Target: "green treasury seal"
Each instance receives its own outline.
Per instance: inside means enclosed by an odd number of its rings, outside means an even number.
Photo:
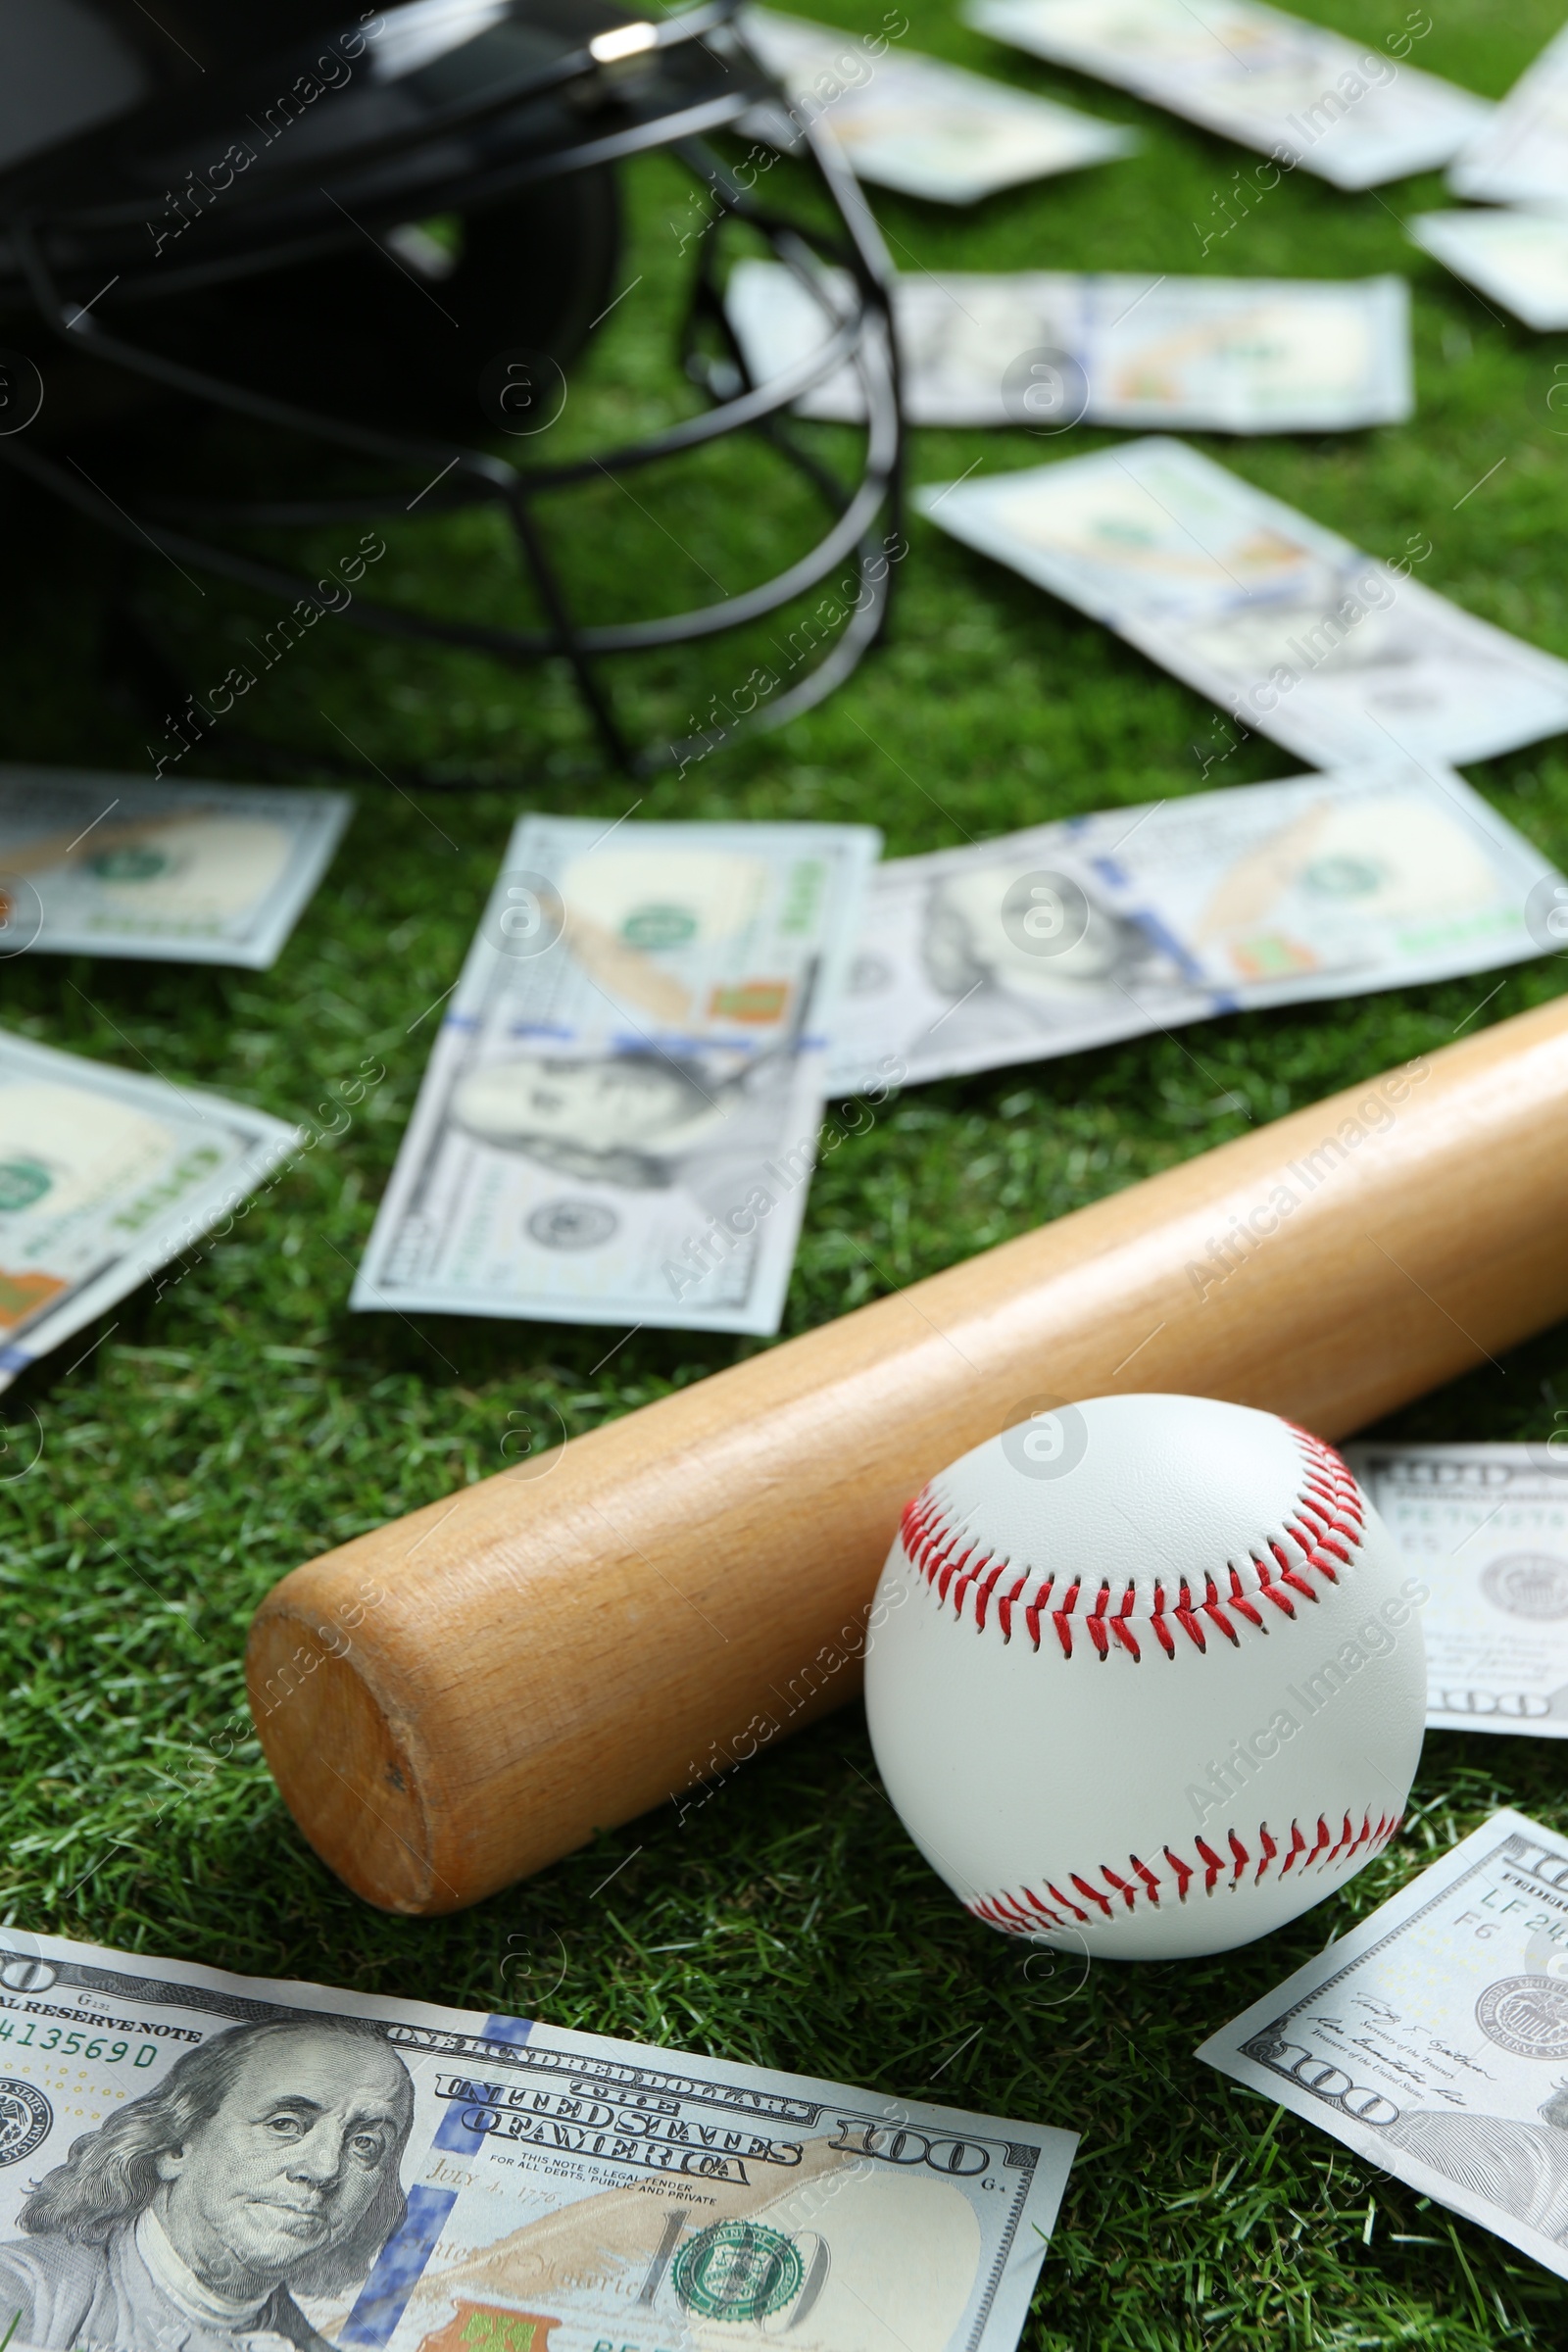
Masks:
[[[683,2306],[700,2316],[727,2321],[760,2321],[780,2311],[797,2295],[804,2278],[804,2264],[794,2241],[781,2231],[755,2222],[731,2219],[710,2227],[681,2248],[672,2265],[673,2283]]]

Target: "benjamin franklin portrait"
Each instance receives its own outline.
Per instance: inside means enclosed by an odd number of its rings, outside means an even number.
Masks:
[[[249,2024],[223,2032],[177,2061],[162,2083],[73,2143],[67,2161],[37,2183],[21,2214],[22,2237],[0,2246],[0,2307],[17,2312],[16,2334],[43,2352],[103,2347],[133,2352],[329,2352],[293,2296],[339,2294],[360,2282],[406,2211],[399,2165],[413,2116],[413,2084],[400,2057],[371,2026],[326,2018]]]
[[[1542,2120],[1539,2126],[1505,2117],[1424,2110],[1408,2110],[1381,2132],[1388,2140],[1506,2214],[1561,2244],[1568,2244],[1568,2084],[1559,2083],[1537,2111]]]

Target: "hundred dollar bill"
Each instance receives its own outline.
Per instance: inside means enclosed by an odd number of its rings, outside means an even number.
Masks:
[[[316,889],[352,811],[353,802],[343,793],[212,784],[150,784],[121,775],[0,766],[0,956],[33,950],[228,964],[258,969],[270,967]]]
[[[1394,564],[1382,563],[1177,440],[1155,436],[1074,460],[920,489],[914,503],[946,530],[1102,621],[1162,665],[1307,761],[1336,767],[1399,750],[1421,760],[1461,762],[1490,757],[1568,727],[1568,665],[1449,603],[1410,575],[1433,551],[1424,539]]]
[[[879,2096],[833,2083],[522,2021],[222,1972],[0,1929],[0,2299],[16,2352],[763,2352],[782,2341],[802,2352],[1008,2352],[1017,2341],[1077,2142],[1075,2133]]]
[[[912,1082],[1041,1058],[1233,1010],[1362,993],[1477,970],[1540,954],[1555,892],[1568,893],[1552,867],[1456,774],[1396,760],[1333,773],[1217,791],[1042,825],[999,840],[882,864],[874,875],[836,1032],[833,1091],[851,1093],[893,1063]]]
[[[301,1140],[298,1130],[248,1106],[157,1078],[124,1072],[0,1032],[0,1388],[136,1288],[144,1278],[194,1244],[285,1158]]]
[[[1004,186],[1127,155],[1140,144],[1135,132],[915,52],[892,47],[886,34],[869,42],[837,27],[753,7],[740,20],[747,39],[766,69],[783,84],[789,106],[763,105],[745,119],[752,134],[787,151],[800,142],[802,120],[825,122],[859,177],[929,200],[966,205]]]
[[[1568,1431],[1540,1444],[1410,1445],[1360,1444],[1346,1453],[1396,1541],[1420,1571],[1432,1593],[1424,1617],[1429,1674],[1428,1723],[1435,1728],[1568,1738]]]
[[[1348,283],[1055,272],[991,275],[920,273],[894,281],[905,416],[916,425],[1095,424],[1174,427],[1247,433],[1337,430],[1406,418],[1412,409],[1408,287],[1396,275]],[[807,361],[837,329],[836,300],[851,301],[852,280],[834,272],[820,301],[786,265],[747,258],[730,274],[724,304],[755,381],[766,381]],[[795,404],[802,415],[851,421],[864,416],[859,378],[847,367]]]
[[[352,1297],[354,1306],[769,1334],[778,1328],[818,1132],[829,1032],[865,878],[881,841],[870,827],[775,824],[619,824],[531,815],[520,820],[450,1005]]]
[[[1412,240],[1457,275],[1500,303],[1538,333],[1568,327],[1568,215],[1543,211],[1476,211],[1423,214],[1404,223]],[[1564,389],[1558,377],[1551,391]]]
[[[1553,38],[1452,163],[1447,182],[1455,194],[1487,203],[1568,205],[1568,30],[1567,26]]]
[[[1224,2073],[1325,2130],[1370,2164],[1496,2234],[1562,2278],[1568,2269],[1568,1839],[1505,1809],[1205,2042],[1197,2054]]]
[[[1404,30],[1384,48],[1365,45],[1250,0],[970,0],[960,13],[977,29],[1061,66],[1099,77],[1293,167],[1301,166],[1344,188],[1362,189],[1447,163],[1485,124],[1492,109],[1475,96],[1401,61],[1418,36]]]

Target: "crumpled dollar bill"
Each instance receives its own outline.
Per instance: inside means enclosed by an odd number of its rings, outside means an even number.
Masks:
[[[829,1038],[866,874],[881,843],[870,827],[776,824],[621,823],[533,815],[520,820],[443,1022],[352,1297],[356,1307],[768,1334],[778,1327],[817,1145]]]
[[[1423,10],[1408,11],[1405,25],[1381,41],[1358,42],[1252,0],[968,0],[962,15],[978,29],[1053,62],[1111,82],[1292,167],[1300,166],[1346,189],[1362,189],[1445,164],[1485,125],[1492,111],[1481,99],[1409,64],[1414,45],[1432,26]]]
[[[1201,2045],[1199,2057],[1332,2134],[1371,2165],[1496,2234],[1562,2278],[1568,2271],[1568,1838],[1504,1809]]]
[[[514,2018],[261,1979],[0,1929],[0,2299],[17,2346],[53,2352],[1012,2352],[1067,2180],[1077,2135]],[[548,1994],[549,1938],[526,1970]]]
[[[833,1090],[848,1093],[896,1064],[910,1082],[1042,1058],[1216,1014],[1414,983],[1541,955],[1568,949],[1568,882],[1454,772],[1396,759],[1327,774],[1215,791],[1047,824],[993,841],[884,863],[874,872],[837,1028]],[[1237,747],[1232,734],[1210,747],[1210,768]]]
[[[1428,1724],[1435,1728],[1568,1739],[1568,1430],[1562,1417],[1547,1439],[1531,1444],[1358,1444],[1346,1448],[1347,1457],[1394,1539],[1432,1590],[1423,1620],[1429,1672]]]
[[[129,1294],[149,1275],[193,1249],[306,1139],[301,1131],[249,1106],[153,1076],[120,1070],[0,1032],[0,1388]]]
[[[922,271],[895,278],[893,292],[905,414],[916,425],[1007,425],[1061,430],[1076,422],[1250,433],[1339,430],[1404,419],[1413,407],[1407,285],[1395,275],[1348,283],[1040,271],[989,274]],[[803,362],[829,340],[852,298],[852,280],[833,272],[816,293],[784,264],[746,258],[730,272],[725,307],[755,380],[765,382]],[[847,367],[795,403],[801,415],[858,421],[865,411],[858,379]]]
[[[1330,768],[1400,752],[1434,763],[1479,760],[1568,728],[1568,664],[1451,604],[1412,576],[1435,550],[1422,534],[1393,563],[1378,560],[1174,438],[1152,437],[1072,460],[919,489],[912,503],[944,529],[1101,620],[1225,709],[1309,762]]]
[[[859,177],[939,203],[969,204],[1003,187],[1127,155],[1140,144],[1136,132],[906,48],[908,21],[898,10],[888,12],[878,32],[864,37],[769,9],[751,7],[738,22],[754,51],[784,86],[787,103],[755,108],[741,127],[785,152],[799,145],[804,121],[825,126]]]
[[[1489,204],[1568,204],[1568,29],[1558,32],[1462,150],[1448,171],[1448,183],[1453,193]]]
[[[0,765],[0,956],[32,951],[217,963],[259,969],[270,967],[314,894],[353,810],[351,798],[336,791],[156,782],[118,775]]]

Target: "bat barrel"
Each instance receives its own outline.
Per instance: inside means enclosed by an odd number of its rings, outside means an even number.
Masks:
[[[286,1576],[257,1611],[247,1655],[251,1702],[270,1766],[305,1837],[355,1891],[388,1910],[428,1915],[467,1905],[610,1828],[728,1770],[858,1690],[871,1596],[903,1505],[933,1472],[984,1438],[1048,1404],[1132,1389],[1207,1395],[1276,1410],[1330,1438],[1349,1431],[1568,1313],[1561,1173],[1568,1162],[1568,997],[1289,1116],[807,1334],[327,1553]]]

